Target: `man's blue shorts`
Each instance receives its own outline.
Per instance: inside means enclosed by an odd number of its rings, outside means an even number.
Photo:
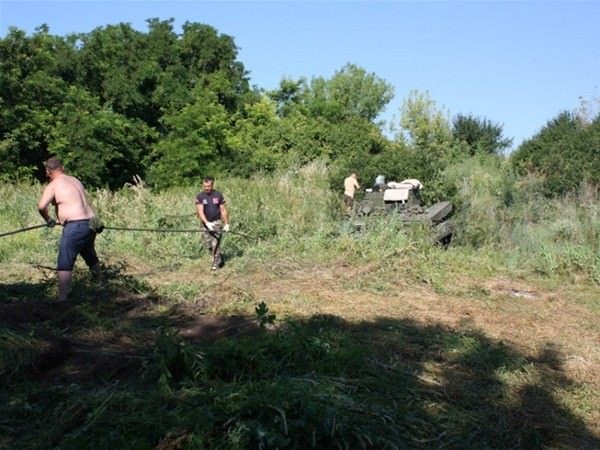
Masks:
[[[60,243],[58,257],[57,270],[62,271],[72,271],[77,255],[81,254],[86,263],[90,268],[99,262],[95,249],[95,241],[96,233],[89,229],[89,219],[65,222]]]

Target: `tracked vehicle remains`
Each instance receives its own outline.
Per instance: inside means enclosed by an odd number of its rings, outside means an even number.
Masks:
[[[447,246],[451,242],[454,229],[453,223],[448,220],[453,210],[453,204],[448,201],[442,201],[428,207],[422,206],[420,196],[423,186],[417,179],[408,179],[399,183],[395,182],[385,183],[383,176],[378,176],[374,187],[365,191],[363,199],[354,206],[353,213],[353,220],[358,230],[363,227],[368,217],[388,214],[405,223],[421,223],[430,227],[433,241],[441,245]]]

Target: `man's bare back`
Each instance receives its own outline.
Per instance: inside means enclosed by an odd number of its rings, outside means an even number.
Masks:
[[[71,221],[91,218],[95,215],[87,200],[85,190],[82,184],[77,178],[62,173],[59,175],[55,176],[45,189],[38,204],[38,209],[44,209],[51,203],[55,205],[58,219],[63,224],[68,221]]]

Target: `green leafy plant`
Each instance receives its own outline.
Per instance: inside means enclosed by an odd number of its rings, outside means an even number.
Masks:
[[[269,314],[269,309],[264,301],[258,304],[255,308],[256,317],[261,327],[264,328],[268,325],[272,325],[276,318],[276,314]]]

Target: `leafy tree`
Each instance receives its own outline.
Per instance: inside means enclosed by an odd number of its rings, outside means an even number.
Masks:
[[[339,122],[352,117],[359,117],[369,122],[373,121],[393,97],[393,87],[389,84],[372,73],[367,73],[365,69],[352,64],[348,64],[333,75],[329,80],[319,77],[312,79],[309,85],[305,86],[302,95],[303,105],[310,115],[322,117],[332,121]]]
[[[150,183],[158,187],[165,187],[175,185],[185,185],[197,180],[206,175],[218,175],[227,171],[229,161],[234,159],[227,144],[227,131],[229,127],[229,117],[224,106],[218,103],[215,93],[197,88],[193,93],[194,101],[177,112],[163,118],[164,126],[168,131],[167,135],[154,146],[151,153],[145,162],[148,168],[148,179]]]
[[[179,42],[181,58],[188,72],[188,81],[191,87],[207,88],[211,81],[213,82],[212,88],[217,92],[218,102],[225,107],[228,112],[235,112],[239,107],[240,97],[249,90],[247,74],[242,63],[236,60],[237,56],[237,49],[233,37],[226,35],[219,35],[215,29],[208,25],[186,22],[183,26],[183,34]],[[219,77],[205,76],[220,73]],[[219,80],[219,84],[214,84],[214,80]]]
[[[183,27],[183,33],[176,43],[175,49],[180,56],[178,65],[167,60],[166,69],[157,86],[157,98],[164,105],[162,109],[163,115],[158,121],[163,136],[145,159],[150,183],[160,187],[176,184],[187,183],[204,175],[222,173],[228,170],[231,162],[237,157],[228,144],[229,128],[238,110],[242,108],[247,96],[252,96],[243,65],[236,60],[237,49],[232,38],[226,35],[219,35],[215,29],[207,25],[186,22]],[[153,22],[155,33],[169,33],[169,27],[165,23]]]
[[[495,154],[499,155],[512,144],[512,139],[503,137],[502,125],[494,124],[490,120],[483,118],[479,118],[472,115],[465,115],[459,114],[453,119],[452,126],[452,135],[457,142],[464,145],[467,156],[473,156],[477,154]]]
[[[100,108],[97,101],[81,88],[73,87],[68,92],[67,97],[58,114],[57,122],[50,133],[49,152],[58,154],[70,171],[88,185],[97,186],[105,185],[111,188],[118,188],[131,181],[134,175],[144,174],[144,168],[140,163],[145,151],[157,139],[157,133],[140,120],[128,118],[107,108]]]
[[[297,167],[316,159],[328,162],[332,167],[332,184],[339,184],[340,180],[347,175],[347,171],[369,165],[373,156],[382,152],[387,142],[373,121],[393,96],[393,88],[383,80],[355,65],[347,64],[330,79],[317,77],[308,82],[303,78],[296,80],[283,78],[278,89],[268,92],[267,96],[275,102],[277,114],[280,119],[276,125],[279,143],[277,146],[280,164]]]
[[[395,163],[397,178],[417,178],[425,184],[430,186],[439,184],[439,177],[455,152],[455,143],[447,116],[444,112],[439,109],[429,93],[412,90],[404,101],[401,109],[400,126],[400,131],[395,138],[394,153],[388,157]],[[432,197],[428,200],[436,199]]]
[[[393,87],[382,79],[378,77],[373,73],[367,73],[365,69],[352,64],[348,64],[338,71],[337,71],[327,84],[327,91],[332,101],[340,106],[344,116],[357,116],[372,122],[382,112],[385,107],[394,96],[394,91]]]
[[[94,96],[99,98],[102,106],[111,108],[118,113],[130,116],[139,116],[146,106],[147,98],[141,93],[139,88],[144,81],[140,73],[140,67],[143,67],[144,49],[143,34],[135,30],[128,24],[121,23],[97,28],[90,33],[80,35],[80,46],[79,59],[81,74],[81,82],[90,92]]]
[[[416,151],[429,153],[433,159],[440,159],[448,155],[452,147],[453,140],[448,118],[442,111],[438,109],[436,103],[430,96],[428,92],[421,92],[413,89],[402,104],[400,122],[401,134],[396,136],[396,141],[402,141],[406,139],[409,145]]]
[[[28,37],[21,31],[11,27],[6,37],[0,40],[0,156],[3,162],[0,172],[5,179],[34,176],[43,177],[42,162],[47,152],[47,137],[55,121],[55,115],[63,100],[68,84],[63,78],[72,75],[68,68],[74,50],[66,40],[49,35],[47,26],[43,25],[36,30],[32,37]]]
[[[306,81],[303,77],[298,80],[293,80],[289,77],[285,77],[280,82],[278,88],[267,92],[267,96],[276,103],[277,114],[282,117],[286,116],[298,109],[302,101],[302,95],[306,87]]]
[[[269,97],[277,102],[278,112],[282,117],[295,112],[314,117],[321,117],[333,122],[340,122],[353,117],[358,117],[370,122],[374,120],[393,97],[393,87],[382,79],[360,67],[352,64],[347,64],[341,69],[335,72],[331,79],[316,76],[308,83],[304,77],[297,80],[286,78],[282,79],[279,88],[268,93]]]
[[[232,174],[247,176],[255,171],[270,172],[284,165],[286,153],[285,142],[282,138],[284,133],[282,124],[285,120],[277,115],[277,103],[264,95],[259,101],[245,104],[234,121],[234,126],[227,138],[227,145],[235,151],[237,158],[232,167]]]
[[[574,114],[565,111],[560,113],[557,117],[549,121],[541,131],[532,138],[524,142],[511,156],[511,163],[521,175],[531,172],[543,175],[545,193],[550,196],[560,195],[577,190],[584,181],[600,185],[600,114],[590,123],[584,123]]]
[[[179,39],[181,38],[173,31],[173,19],[166,21],[161,21],[157,19],[148,19],[149,31],[145,40],[145,48],[148,54],[143,67],[145,81],[142,85],[142,91],[149,100],[150,116],[143,120],[162,131],[160,120],[163,114],[172,113],[189,103],[191,84],[188,80],[188,71],[185,66],[185,62],[181,56]]]
[[[43,177],[41,161],[51,152],[59,153],[85,181],[93,185],[119,186],[134,174],[143,175],[149,166],[155,179],[165,180],[164,175],[172,175],[171,167],[162,174],[160,159],[179,161],[182,154],[194,155],[198,150],[211,161],[215,170],[227,164],[217,158],[230,158],[224,126],[230,125],[245,103],[256,101],[257,94],[249,89],[244,67],[237,59],[237,49],[232,37],[220,34],[211,26],[186,22],[181,36],[173,32],[172,20],[149,19],[149,33],[137,32],[128,23],[96,28],[93,32],[69,35],[65,38],[51,36],[46,26],[41,26],[31,38],[14,28],[0,42],[0,156],[3,160],[0,175],[5,178],[25,176]],[[184,169],[177,181],[197,172],[193,164],[180,166]],[[199,136],[207,141],[199,145]]]

